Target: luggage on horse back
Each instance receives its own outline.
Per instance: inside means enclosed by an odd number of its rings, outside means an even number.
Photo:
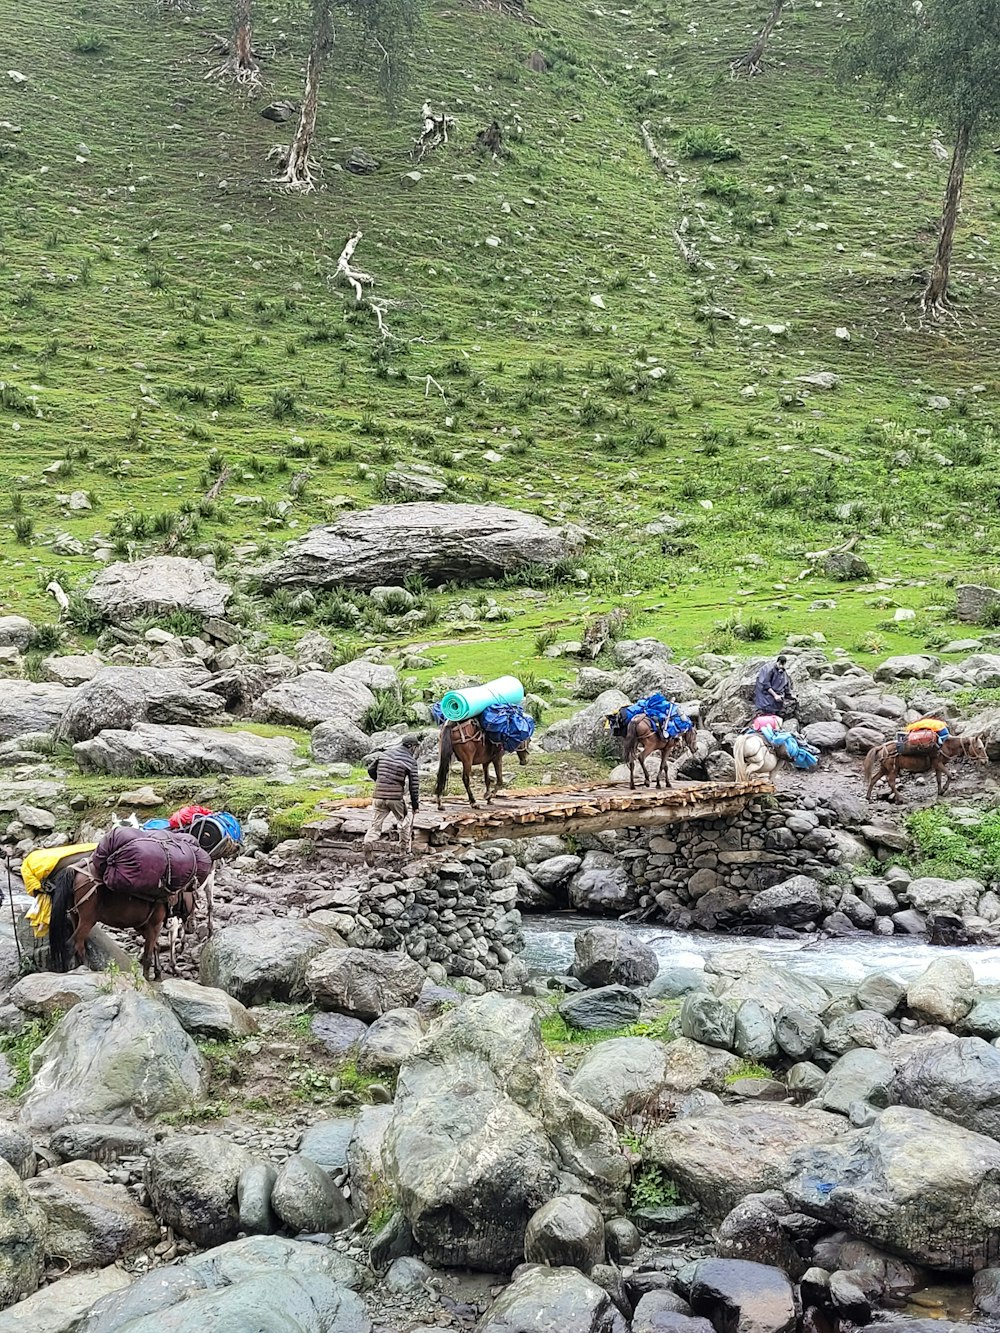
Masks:
[[[34,900],[26,915],[36,938],[44,938],[48,936],[51,913],[51,890],[46,886],[50,876],[62,869],[85,864],[91,853],[96,849],[96,844],[77,844],[53,848],[39,849],[31,852],[23,859],[20,872],[25,888]]]
[[[212,862],[230,859],[238,855],[242,849],[243,833],[239,821],[232,815],[226,812],[206,812],[195,817],[190,825],[189,832],[208,855]]]
[[[197,805],[188,805],[175,812],[167,821],[167,826],[174,831],[186,831],[197,818],[212,815],[212,811],[205,807]]]
[[[948,724],[938,718],[926,717],[909,724],[897,734],[897,754],[904,755],[925,756],[935,751],[949,734]]]
[[[135,897],[156,899],[169,898],[206,879],[211,872],[212,864],[208,855],[190,834],[119,826],[103,836],[90,860],[91,874],[109,890]]]

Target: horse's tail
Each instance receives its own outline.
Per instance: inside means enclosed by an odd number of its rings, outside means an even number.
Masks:
[[[69,970],[68,948],[74,929],[69,917],[69,911],[73,904],[75,891],[76,867],[71,865],[56,869],[47,877],[46,887],[52,898],[49,931],[49,942],[51,961],[55,971],[64,972]]]
[[[452,740],[451,727],[446,725],[441,729],[439,747],[439,764],[435,789],[435,796],[439,799],[443,797],[446,791],[449,772],[454,752]]]
[[[870,790],[875,780],[876,767],[881,766],[883,758],[883,746],[877,744],[866,752],[863,762],[863,770],[864,780],[867,785],[866,790]]]
[[[633,719],[629,724],[626,732],[623,753],[624,763],[630,763],[634,761],[639,744],[638,727],[639,719]]]
[[[740,783],[746,783],[750,777],[745,754],[745,744],[749,737],[741,736],[736,739],[733,748],[733,755],[736,767],[736,780]]]

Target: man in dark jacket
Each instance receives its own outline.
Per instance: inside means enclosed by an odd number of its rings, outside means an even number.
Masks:
[[[777,657],[776,662],[763,664],[758,674],[754,691],[754,707],[758,714],[774,714],[782,718],[793,713],[796,703],[792,695],[792,683],[785,668],[787,659],[783,654]]]
[[[401,851],[409,855],[412,848],[413,820],[419,808],[419,773],[416,754],[420,742],[418,736],[410,734],[404,736],[396,746],[380,754],[369,769],[369,775],[376,783],[372,808],[371,824],[364,839],[366,861],[370,859],[369,847],[379,840],[385,820],[391,815],[396,821]]]

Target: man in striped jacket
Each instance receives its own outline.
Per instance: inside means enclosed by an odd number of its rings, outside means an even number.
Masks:
[[[370,846],[379,840],[385,820],[392,815],[397,823],[400,849],[406,855],[412,850],[413,819],[419,808],[419,773],[416,755],[420,737],[409,733],[401,739],[398,745],[380,754],[369,769],[369,775],[376,781],[370,826],[364,838],[366,862],[371,860]]]

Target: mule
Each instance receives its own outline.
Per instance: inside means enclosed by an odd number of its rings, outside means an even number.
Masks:
[[[110,891],[89,872],[89,862],[58,868],[49,876],[46,887],[51,892],[52,902],[49,935],[50,952],[54,970],[62,972],[69,971],[71,954],[77,967],[84,965],[86,943],[97,922],[118,928],[136,929],[143,937],[142,971],[145,980],[161,978],[159,943],[162,927],[177,909],[184,911],[186,899],[192,912],[197,890],[203,887],[210,903],[214,868],[204,881],[172,895],[144,897]],[[178,941],[184,928],[171,938],[170,955],[175,972]]]
[[[504,787],[502,767],[505,752],[502,743],[490,741],[476,719],[446,724],[441,728],[439,743],[439,764],[435,792],[438,810],[442,810],[452,759],[457,757],[462,765],[462,780],[471,806],[475,808],[478,804],[473,794],[471,783],[472,770],[482,764],[485,789],[485,801],[490,804],[496,792]],[[529,742],[525,740],[515,752],[521,766],[527,765]],[[495,771],[495,783],[491,788],[490,767]]]
[[[630,789],[635,790],[635,766],[637,761],[643,774],[645,787],[650,787],[650,780],[645,761],[652,754],[659,754],[659,767],[655,783],[656,789],[661,786],[661,778],[668,789],[671,785],[667,761],[677,758],[685,748],[694,755],[697,745],[697,732],[694,726],[677,736],[665,737],[658,732],[645,715],[641,714],[630,722],[626,731],[623,757],[630,769]]]
[[[733,754],[736,766],[736,781],[742,783],[769,777],[778,766],[781,756],[771,748],[759,733],[747,733],[737,737],[733,746]]]
[[[867,784],[866,799],[871,801],[876,784],[884,778],[889,789],[891,800],[898,804],[901,800],[897,785],[900,772],[934,773],[939,798],[947,791],[951,780],[951,774],[946,762],[953,758],[968,759],[985,766],[989,761],[984,741],[981,735],[949,736],[942,744],[924,753],[898,754],[895,741],[872,748],[866,755],[864,762],[864,777]]]

